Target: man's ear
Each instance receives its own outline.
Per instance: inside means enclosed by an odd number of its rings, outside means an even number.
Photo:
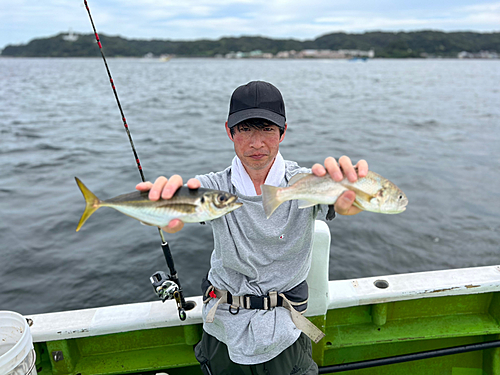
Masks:
[[[285,122],[285,127],[282,135],[279,142],[281,143],[284,139],[286,132],[287,128],[287,124]]]
[[[227,121],[226,120],[225,125],[226,130],[228,137],[232,140],[233,140],[230,129],[229,129]]]

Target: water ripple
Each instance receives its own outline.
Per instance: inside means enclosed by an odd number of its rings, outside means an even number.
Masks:
[[[284,157],[309,167],[328,156],[350,155],[353,160],[366,159],[373,170],[391,179],[406,192],[410,202],[406,213],[397,216],[365,213],[328,222],[332,234],[330,277],[340,279],[408,272],[497,264],[500,244],[500,148],[498,89],[500,64],[480,61],[436,60],[372,60],[365,64],[350,64],[344,61],[279,61],[195,59],[173,59],[167,64],[144,63],[139,59],[110,59],[109,63],[147,180],[154,180],[158,175],[179,173],[185,178],[227,167],[235,151],[224,130],[230,94],[239,85],[254,79],[270,80],[282,91],[287,107],[288,131],[280,149]],[[0,307],[27,314],[155,300],[148,276],[161,269],[166,270],[157,229],[141,226],[136,221],[110,209],[99,209],[78,233],[74,230],[86,205],[73,179],[76,174],[102,199],[132,191],[140,178],[109,83],[99,59],[0,59],[0,70],[10,72],[2,78],[0,109],[0,236],[2,243],[0,270]],[[186,295],[200,294],[199,281],[208,270],[213,242],[210,225],[187,224],[179,234],[167,236]],[[110,288],[119,277],[121,288]]]

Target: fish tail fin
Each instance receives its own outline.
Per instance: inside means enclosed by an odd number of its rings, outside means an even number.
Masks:
[[[89,217],[101,206],[101,202],[81,181],[76,176],[75,179],[84,197],[86,202],[86,206],[83,214],[75,231],[79,231],[80,229]]]
[[[284,201],[278,198],[278,192],[279,188],[274,186],[266,185],[261,186],[263,206],[267,218],[269,218],[272,214]]]

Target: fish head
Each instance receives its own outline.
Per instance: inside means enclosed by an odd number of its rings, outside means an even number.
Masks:
[[[356,198],[354,205],[363,210],[368,211],[387,214],[397,214],[405,211],[408,203],[408,200],[404,192],[391,182],[387,181],[376,194],[366,199],[361,198],[361,199]]]
[[[408,200],[404,192],[391,182],[387,181],[374,199],[377,199],[379,206],[379,212],[387,214],[396,214],[405,211],[408,203]]]
[[[224,215],[242,206],[244,204],[237,201],[238,197],[234,195],[227,192],[217,191],[212,191],[204,194],[202,201],[202,203],[210,214],[211,218],[214,219]]]
[[[396,188],[397,189],[385,190],[385,198],[381,201],[380,208],[381,213],[391,214],[395,214],[400,213],[406,210],[406,207],[408,203],[408,200],[406,196],[400,189]]]

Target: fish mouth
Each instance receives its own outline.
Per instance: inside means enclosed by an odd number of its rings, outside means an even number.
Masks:
[[[406,210],[406,206],[403,206],[399,208],[394,210],[395,211],[389,211],[385,213],[389,214],[398,214],[404,212]]]
[[[401,212],[406,210],[408,204],[408,200],[406,200],[402,206],[401,204]]]
[[[238,198],[237,196],[233,195],[228,198],[227,203],[229,205],[235,206],[236,209],[244,204],[240,202],[236,202]]]
[[[385,214],[398,214],[403,212],[407,209],[406,205],[401,205],[399,206],[385,207],[380,207],[380,209],[379,211],[375,211],[373,212],[377,212]]]

